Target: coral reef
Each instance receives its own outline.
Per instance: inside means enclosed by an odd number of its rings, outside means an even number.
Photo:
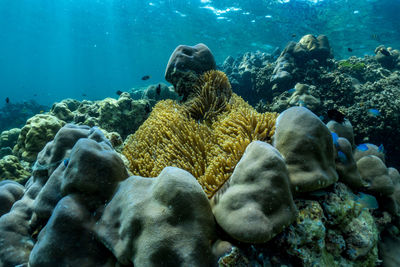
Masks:
[[[172,96],[170,88],[161,84],[148,87],[144,99],[136,101],[127,93],[121,93],[118,100],[109,98],[101,101],[78,101],[69,99],[54,104],[49,114],[36,115],[20,130],[14,153],[0,159],[0,179],[18,179],[23,185],[11,180],[0,181],[0,266],[160,266],[317,266],[397,266],[400,260],[397,254],[400,244],[400,173],[389,165],[396,159],[395,148],[399,140],[395,130],[399,123],[399,93],[398,51],[378,46],[375,57],[351,58],[341,62],[333,60],[327,37],[306,35],[297,43],[290,43],[274,63],[274,56],[260,53],[248,53],[237,60],[227,59],[223,67],[229,69],[228,76],[216,70],[213,57],[207,46],[178,47],[171,57],[166,73],[175,82],[174,89],[184,97],[178,100],[160,100]],[[279,115],[273,112],[259,113],[232,91],[228,77],[236,78],[233,90],[252,84],[249,94],[265,97],[258,110],[284,111]],[[2,132],[0,140],[10,150],[15,143],[16,130]],[[333,121],[326,117],[328,109],[337,109],[346,115],[343,122]],[[129,133],[124,143],[123,156],[115,151]],[[24,160],[31,162],[31,174],[26,170]]]
[[[151,109],[150,104],[148,100],[133,100],[128,93],[122,93],[118,100],[111,98],[107,98],[100,101],[89,101],[85,100],[81,102],[69,99],[53,105],[50,114],[65,122],[73,122],[71,123],[93,126],[97,126],[109,132],[117,132],[123,139],[129,134],[135,131],[143,122],[147,117]]]
[[[274,59],[271,55],[259,52],[248,52],[235,59],[229,56],[224,62],[221,67],[228,77],[234,92],[245,99],[251,104],[255,104],[261,99],[271,99],[272,97],[270,88],[273,86],[268,82],[270,81],[264,78],[271,75],[274,67],[272,63],[269,63]]]
[[[398,49],[393,50],[391,47],[387,48],[383,45],[379,45],[375,50],[375,55],[376,53],[375,59],[384,67],[388,69],[400,68],[400,53]]]
[[[400,89],[399,58],[397,50],[393,49],[378,47],[376,56],[366,56],[362,58],[351,57],[340,61],[333,59],[324,49],[325,60],[319,60],[311,57],[311,53],[305,52],[308,56],[296,59],[292,51],[307,51],[308,47],[314,47],[314,45],[302,44],[293,42],[288,44],[276,62],[271,55],[258,55],[256,60],[240,56],[235,59],[228,57],[222,67],[232,81],[233,92],[242,87],[245,93],[246,87],[252,92],[240,94],[248,101],[254,105],[258,101],[257,110],[261,112],[270,111],[281,112],[292,106],[303,106],[308,108],[328,123],[327,111],[331,109],[339,109],[353,125],[355,141],[349,140],[352,145],[366,142],[378,144],[383,144],[388,154],[392,154],[390,165],[400,167],[399,163],[393,159],[400,157],[400,152],[395,149],[400,141],[400,136],[394,131],[400,127],[400,102]],[[305,85],[307,91],[302,100],[294,87],[297,83]],[[242,79],[241,72],[237,70],[239,65],[245,65],[247,70],[247,77],[257,77],[257,79]],[[386,66],[379,57],[388,58],[397,62],[395,67]],[[256,93],[252,88],[261,84],[265,85],[262,89],[262,95],[253,99]],[[253,53],[253,59],[258,53]]]

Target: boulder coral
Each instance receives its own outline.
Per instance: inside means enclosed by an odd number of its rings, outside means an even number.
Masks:
[[[0,209],[0,217],[4,214],[8,213],[15,202],[21,198],[24,192],[24,187],[20,184],[16,182],[12,181],[0,181],[0,204],[1,202]]]
[[[369,155],[363,157],[357,161],[357,167],[364,181],[368,183],[367,190],[374,194],[378,196],[386,196],[391,195],[394,191],[394,187],[393,182],[389,175],[388,170],[386,166],[381,159],[374,155]]]
[[[223,187],[212,199],[213,212],[218,223],[230,236],[242,242],[253,243],[265,243],[282,231],[282,229],[289,225],[295,220],[297,210],[293,201],[292,197],[287,169],[283,158],[277,150],[267,143],[259,141],[252,141],[247,147],[240,161],[236,166],[232,175]]]
[[[340,123],[333,120],[330,120],[326,125],[330,131],[335,133],[340,137],[347,139],[350,144],[352,149],[355,147],[354,134],[353,128],[351,122],[345,118],[344,122]]]
[[[8,147],[13,148],[17,141],[20,133],[21,129],[17,128],[14,128],[9,130],[1,132],[0,137],[0,147]]]
[[[85,100],[81,102],[76,100],[68,99],[62,101],[54,104],[50,112],[51,115],[56,117],[63,122],[74,123],[80,125],[96,126],[108,132],[116,132],[123,138],[136,130],[139,126],[147,117],[151,109],[150,101],[146,99],[133,100],[128,93],[123,92],[118,99],[108,98],[98,101],[91,101]]]
[[[216,238],[214,219],[206,196],[201,187],[190,173],[174,167],[166,167],[157,177],[152,179],[136,176],[131,176],[120,184],[115,194],[106,207],[102,216],[95,227],[98,238],[109,248],[121,264],[126,264],[132,263],[136,266],[210,266],[215,260],[212,255],[210,245]]]
[[[30,172],[24,168],[24,167],[20,162],[17,157],[16,157],[12,155],[7,155],[0,159],[0,181],[3,180],[12,180],[17,182],[21,184],[24,184],[30,176]]]
[[[57,175],[61,169],[65,168],[65,160],[68,158],[72,148],[78,139],[83,138],[89,138],[100,141],[105,141],[104,137],[99,130],[85,126],[66,125],[65,127],[61,128],[52,141],[46,144],[45,148],[38,154],[38,158],[33,167],[33,173],[25,185],[24,194],[19,200],[15,202],[11,210],[7,213],[0,217],[0,266],[12,266],[27,263],[32,249],[36,241],[35,239],[42,226],[46,223],[53,211],[54,207],[61,198],[60,188],[57,182],[48,183],[49,180],[53,181],[57,178],[50,178]]]
[[[184,102],[192,92],[193,88],[192,87],[197,80],[198,76],[207,71],[216,69],[216,65],[213,54],[207,46],[201,43],[194,46],[181,45],[177,47],[171,55],[166,68],[165,75],[165,80],[173,84],[176,92],[183,97]]]
[[[57,264],[67,265],[84,264],[88,266],[113,266],[114,258],[102,243],[93,239],[94,233],[92,229],[95,222],[104,207],[104,202],[111,198],[119,181],[126,179],[128,175],[122,161],[107,140],[103,137],[99,140],[94,140],[89,138],[80,138],[74,145],[67,160],[60,164],[41,191],[35,201],[34,210],[42,222],[46,221],[43,215],[51,214],[45,226],[40,232],[38,239],[29,257],[29,266],[53,266]],[[49,213],[44,212],[40,204],[50,209],[55,208]],[[54,242],[63,244],[63,250],[58,249]],[[50,197],[55,195],[61,197],[58,201]],[[70,257],[64,257],[66,252]],[[82,247],[79,242],[86,244]]]
[[[13,153],[22,159],[29,162],[34,162],[38,153],[42,150],[46,143],[52,140],[60,128],[66,124],[65,122],[52,115],[39,114],[32,117],[33,118],[28,119],[25,125],[21,130],[18,139],[17,143],[13,150]]]
[[[294,192],[308,192],[324,188],[334,183],[338,180],[338,175],[335,169],[334,150],[331,133],[322,121],[317,116],[307,109],[303,107],[292,107],[280,114],[277,120],[273,144],[284,157],[289,173],[290,181]]]

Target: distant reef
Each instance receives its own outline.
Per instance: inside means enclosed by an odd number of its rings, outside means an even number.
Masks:
[[[154,84],[145,89],[119,93],[119,99],[108,98],[97,101],[67,99],[54,104],[48,112],[40,112],[30,117],[23,126],[4,131],[0,134],[0,266],[289,266],[400,266],[400,174],[392,163],[398,161],[400,101],[399,52],[381,45],[375,50],[376,56],[335,61],[327,37],[306,35],[297,42],[290,42],[278,57],[260,52],[247,53],[236,59],[230,57],[218,68],[210,50],[205,44],[177,46],[167,65],[165,79],[173,85]]]

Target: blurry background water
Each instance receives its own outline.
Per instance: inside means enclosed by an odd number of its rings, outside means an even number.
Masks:
[[[277,47],[283,48],[289,40],[297,41],[304,34],[324,34],[328,36],[336,58],[372,54],[378,44],[400,48],[400,0],[242,0],[238,1],[218,0],[165,0],[161,1],[133,0],[67,0],[63,1],[43,0],[0,0],[0,91],[1,107],[6,104],[4,100],[8,96],[11,103],[34,100],[47,105],[65,98],[88,99],[93,100],[115,95],[116,90],[125,90],[163,81],[165,67],[169,57],[176,46],[180,44],[193,45],[202,41],[210,47],[219,64],[229,55],[235,56],[240,53],[258,50],[271,52]],[[142,75],[150,75],[152,79],[141,81]]]

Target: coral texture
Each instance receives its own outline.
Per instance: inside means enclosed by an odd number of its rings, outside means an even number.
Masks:
[[[23,165],[19,162],[18,158],[12,155],[7,155],[0,159],[0,181],[3,180],[12,180],[17,182],[23,184],[26,182],[30,175],[29,171],[25,169]]]
[[[288,174],[283,158],[277,150],[267,143],[259,141],[254,141],[248,145],[242,157],[229,180],[224,186],[212,199],[214,215],[219,225],[231,236],[239,241],[251,243],[263,243],[268,241],[295,220],[297,210],[293,202]]]
[[[318,117],[307,109],[302,107],[293,107],[280,114],[277,120],[276,131],[274,137],[274,146],[278,149],[285,159],[289,171],[290,181],[295,192],[305,192],[317,190],[328,186],[334,183],[339,179],[335,169],[334,152],[333,142],[330,131]]]
[[[38,153],[42,150],[46,143],[53,139],[55,135],[60,128],[65,125],[65,122],[58,119],[57,117],[49,115],[39,114],[27,120],[26,125],[22,128],[16,145],[13,150],[14,153],[24,160],[30,162],[34,162]]]
[[[135,176],[130,177],[120,184],[115,194],[105,209],[103,215],[95,227],[98,237],[113,253],[120,263],[125,264],[132,262],[135,266],[210,266],[213,261],[210,244],[216,238],[214,220],[208,200],[202,189],[193,176],[183,170],[172,167],[166,167],[158,177],[151,179]]]

